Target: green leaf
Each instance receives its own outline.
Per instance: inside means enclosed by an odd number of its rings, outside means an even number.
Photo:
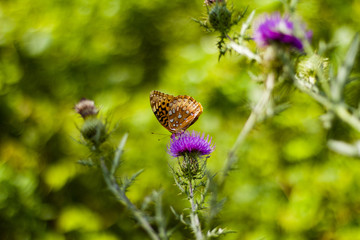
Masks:
[[[140,170],[134,174],[132,175],[130,179],[126,178],[124,179],[122,187],[123,187],[124,192],[134,183],[136,179],[144,170],[145,169],[142,169]]]
[[[90,159],[78,160],[77,163],[84,166],[92,167],[96,165],[95,164],[92,160],[93,159],[88,158]]]
[[[207,234],[207,238],[211,239],[212,238],[217,238],[221,236],[225,235],[229,233],[235,233],[237,232],[232,230],[228,230],[225,228],[223,229],[219,227],[217,227],[213,229],[208,231]]]
[[[111,169],[111,175],[114,175],[121,162],[120,159],[122,155],[124,147],[128,137],[128,133],[125,133],[122,139],[119,144],[114,156],[113,163]]]
[[[180,219],[180,216],[171,205],[170,208],[170,209],[172,213],[173,213],[176,218],[176,219]]]

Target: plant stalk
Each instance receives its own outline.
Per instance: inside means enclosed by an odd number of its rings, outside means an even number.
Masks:
[[[203,240],[204,238],[203,233],[202,235],[201,227],[199,219],[197,212],[197,207],[195,203],[194,202],[194,196],[193,192],[194,190],[192,184],[192,180],[193,179],[189,178],[189,198],[191,206],[191,211],[190,215],[191,225],[193,231],[195,235],[195,239],[198,240]]]
[[[144,230],[145,230],[152,240],[161,240],[161,239],[152,227],[144,215],[130,200],[126,195],[124,191],[120,188],[113,175],[110,175],[110,173],[106,166],[103,158],[100,159],[101,167],[104,179],[108,187],[113,194],[117,199],[117,200],[123,204],[130,210],[137,221]],[[162,238],[165,239],[167,238]]]
[[[265,90],[260,99],[254,108],[246,122],[243,128],[240,132],[232,148],[229,153],[220,183],[222,185],[228,173],[236,162],[237,161],[236,156],[236,152],[242,143],[243,143],[247,136],[254,127],[260,117],[263,113],[271,99],[272,92],[275,84],[275,73],[269,73],[266,80],[265,85]]]
[[[314,99],[319,103],[329,110],[336,114],[340,119],[359,132],[360,132],[360,120],[355,116],[350,113],[345,103],[339,102],[333,102],[329,99],[302,86],[296,82],[296,87],[303,92],[304,92]]]

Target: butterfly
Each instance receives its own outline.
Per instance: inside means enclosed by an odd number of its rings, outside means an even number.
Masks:
[[[172,133],[176,133],[183,132],[193,124],[195,123],[203,111],[202,105],[190,96],[184,95],[175,96],[167,94],[155,90],[150,93],[150,104],[153,112],[160,123],[165,128]]]

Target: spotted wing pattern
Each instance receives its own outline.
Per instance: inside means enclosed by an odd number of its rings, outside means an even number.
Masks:
[[[174,131],[177,132],[181,130],[185,130],[189,127],[196,122],[203,110],[201,104],[191,97],[186,95],[182,95],[174,98],[172,102],[169,104],[170,108],[168,115],[169,121],[169,128]]]
[[[174,96],[157,91],[152,91],[150,94],[150,104],[153,112],[160,123],[163,126],[168,130],[171,131],[169,127],[169,122],[168,115],[170,108],[169,106]]]
[[[176,133],[184,131],[189,127],[196,122],[198,118],[201,114],[203,110],[202,105],[193,98],[189,96],[184,95],[174,96],[157,91],[152,91],[150,94],[150,101],[151,107],[156,117],[162,126],[164,126],[169,132]]]

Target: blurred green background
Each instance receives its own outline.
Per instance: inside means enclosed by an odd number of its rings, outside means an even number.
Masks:
[[[206,10],[202,1],[126,0],[2,0],[0,4],[0,239],[91,239],[109,240],[122,239],[146,239],[147,236],[131,217],[129,212],[118,203],[106,188],[99,170],[78,165],[76,161],[87,156],[87,149],[76,141],[80,137],[77,128],[83,121],[73,110],[74,104],[83,97],[95,100],[101,110],[100,115],[120,125],[113,139],[114,145],[127,130],[129,135],[120,175],[130,175],[141,169],[146,169],[129,192],[129,196],[137,205],[155,189],[164,189],[163,196],[170,227],[177,225],[168,207],[172,206],[179,212],[188,205],[187,200],[179,196],[167,163],[176,162],[165,153],[169,134],[156,120],[150,108],[149,93],[153,89],[176,95],[190,95],[203,104],[204,112],[192,129],[210,134],[216,144],[216,150],[207,164],[213,172],[221,171],[227,155],[250,112],[250,108],[259,96],[259,86],[250,80],[249,71],[256,73],[260,70],[236,54],[228,55],[219,61],[216,46],[217,34],[205,33],[191,18],[206,18]],[[328,138],[353,142],[360,135],[338,121],[332,130],[325,130],[319,118],[325,111],[310,98],[294,90],[289,100],[290,108],[255,128],[240,151],[237,170],[231,173],[221,197],[228,197],[218,221],[220,226],[237,231],[223,239],[287,239],[292,240],[315,239],[328,239],[355,240],[360,238],[360,161],[333,153],[326,148]],[[297,12],[314,32],[313,47],[317,48],[320,41],[330,42],[333,47],[326,52],[332,63],[339,63],[356,31],[360,30],[360,1],[306,0],[300,1]],[[247,6],[258,13],[284,10],[280,1],[233,1],[229,4],[240,10]],[[191,231],[180,226],[173,239],[192,239]],[[359,73],[359,57],[354,72]]]

